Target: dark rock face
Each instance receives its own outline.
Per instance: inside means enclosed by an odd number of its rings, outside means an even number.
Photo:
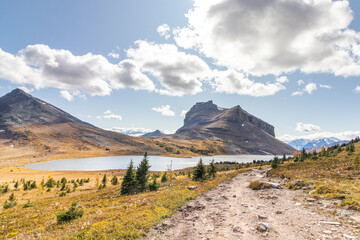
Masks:
[[[184,126],[177,130],[176,135],[180,135],[192,138],[207,138],[224,141],[226,149],[228,153],[253,154],[292,154],[295,150],[291,147],[275,138],[274,127],[260,119],[248,113],[238,106],[228,109],[220,108],[211,101],[195,104],[186,115],[184,122]]]
[[[45,124],[46,125],[57,124],[70,122],[77,123],[87,126],[92,126],[91,124],[84,122],[52,105],[34,97],[19,89],[16,89],[11,92],[0,98],[0,126],[7,127],[22,127],[26,124],[31,123]]]
[[[147,133],[139,137],[143,138],[156,137],[161,137],[168,136],[159,130],[155,130],[154,132]]]

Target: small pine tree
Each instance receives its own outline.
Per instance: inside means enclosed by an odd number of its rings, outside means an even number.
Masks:
[[[208,169],[208,174],[210,178],[215,178],[216,176],[217,169],[214,163],[214,158],[211,162],[210,160],[209,171]]]
[[[202,158],[200,158],[199,162],[196,167],[196,168],[193,173],[193,180],[197,181],[201,180],[205,180],[206,178],[206,173],[205,168],[203,164]]]
[[[167,182],[167,178],[166,173],[165,171],[162,176],[161,181],[162,183]]]
[[[138,188],[139,192],[144,192],[147,188],[147,184],[149,176],[148,177],[148,172],[150,168],[147,152],[145,152],[144,156],[137,169],[136,176],[136,181],[138,185]]]
[[[274,157],[273,161],[271,163],[271,167],[274,169],[278,167],[279,165],[279,159],[276,157]]]
[[[18,189],[19,185],[19,182],[17,180],[14,185],[15,189]]]
[[[122,195],[126,195],[135,194],[137,190],[137,183],[135,177],[134,169],[133,165],[133,161],[131,160],[128,168],[121,185],[121,193]]]
[[[153,175],[153,182],[149,184],[149,190],[152,191],[157,191],[160,186],[156,181],[156,175]]]
[[[105,173],[102,180],[102,188],[105,188],[107,183],[107,177]]]
[[[118,178],[114,175],[111,180],[111,184],[114,185],[118,185],[119,183]]]

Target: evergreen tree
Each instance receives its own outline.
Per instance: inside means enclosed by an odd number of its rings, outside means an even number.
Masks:
[[[114,185],[118,185],[119,184],[118,179],[118,178],[114,175],[112,179],[111,180],[111,184]]]
[[[126,195],[135,194],[137,190],[137,183],[135,177],[134,169],[133,165],[133,161],[131,160],[128,168],[121,185],[121,193],[122,195]]]
[[[149,176],[148,177],[148,172],[150,168],[147,152],[145,152],[144,156],[141,162],[140,163],[136,173],[136,179],[138,186],[139,193],[140,192],[144,192],[147,188],[147,184]]]
[[[286,160],[286,156],[287,155],[283,154],[282,162],[283,164]]]
[[[107,177],[105,173],[102,180],[103,188],[107,187],[106,186],[107,182]]]
[[[166,172],[164,172],[161,179],[161,182],[167,182],[167,177]]]
[[[216,176],[217,169],[214,163],[214,159],[211,161],[210,162],[208,173],[209,177],[213,178],[217,177]]]
[[[156,181],[156,175],[153,175],[153,182],[149,184],[149,190],[152,191],[157,191],[160,186]]]
[[[271,163],[271,167],[274,169],[278,167],[279,165],[279,161],[278,157],[274,157],[273,161]]]
[[[200,158],[199,162],[196,167],[196,168],[193,173],[193,180],[197,181],[201,180],[205,180],[206,178],[206,173],[205,168],[203,164],[202,158]]]

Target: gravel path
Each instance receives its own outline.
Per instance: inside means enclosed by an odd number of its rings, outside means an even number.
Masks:
[[[306,191],[293,191],[285,189],[270,189],[255,191],[248,188],[249,183],[254,180],[260,179],[274,182],[274,179],[267,179],[258,173],[242,173],[228,182],[224,182],[214,189],[200,196],[181,208],[173,216],[152,229],[148,235],[147,239],[155,240],[162,239],[180,240],[199,239],[243,239],[247,240],[256,239],[284,239],[288,240],[315,239],[359,239],[359,225],[356,220],[360,221],[359,213],[337,209],[333,201],[317,200],[311,203],[305,199],[310,197]]]

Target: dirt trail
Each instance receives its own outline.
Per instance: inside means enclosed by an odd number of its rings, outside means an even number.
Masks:
[[[171,218],[166,220],[150,231],[147,238],[152,240],[165,239],[177,240],[202,239],[243,239],[247,240],[256,239],[274,239],[289,240],[294,239],[298,240],[305,239],[359,239],[359,225],[356,221],[360,221],[358,212],[337,209],[333,201],[318,200],[314,202],[309,202],[305,199],[310,197],[306,191],[292,191],[285,188],[254,191],[248,188],[250,182],[258,179],[276,181],[272,179],[268,179],[257,173],[241,173],[229,182],[224,182],[214,189],[200,196],[183,207]],[[260,222],[268,223],[271,228],[263,232],[256,228]],[[337,222],[341,225],[335,225],[328,222]]]

